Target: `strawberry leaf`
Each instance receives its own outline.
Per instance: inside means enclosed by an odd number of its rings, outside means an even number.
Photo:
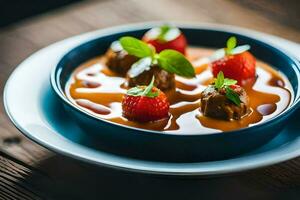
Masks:
[[[224,73],[221,71],[220,71],[217,76],[217,77],[214,82],[214,85],[216,89],[220,89],[226,86],[229,86],[234,85],[238,82],[236,80],[232,79],[224,78]]]
[[[169,25],[163,25],[159,27],[155,27],[151,29],[145,34],[146,38],[153,40],[157,40],[163,43],[166,42],[171,41],[177,38],[181,33],[181,31],[176,27]]]
[[[136,96],[144,96],[152,98],[157,97],[159,94],[159,90],[157,90],[153,92],[152,90],[154,86],[154,76],[153,76],[151,81],[149,85],[147,87],[139,86],[132,88],[127,91],[127,95]]]
[[[238,82],[236,80],[232,79],[225,78],[224,81],[223,85],[226,86],[234,85]]]
[[[157,39],[163,42],[166,42],[165,37],[166,33],[170,30],[170,26],[166,25],[164,25],[158,28],[160,29],[159,33],[160,32],[158,36],[157,35]]]
[[[242,53],[249,50],[250,49],[250,45],[245,45],[237,46],[236,48],[237,42],[237,41],[235,37],[230,37],[227,41],[227,47],[225,48],[219,49],[217,50],[210,56],[209,57],[210,62],[214,62],[226,56],[227,55],[234,55]]]
[[[150,94],[154,85],[154,76],[153,76],[151,81],[147,87],[145,89],[142,95],[143,96],[148,96],[148,94]]]
[[[237,81],[233,79],[224,78],[224,75],[222,71],[220,71],[217,76],[217,77],[214,82],[214,85],[213,85],[216,90],[225,89],[226,93],[226,97],[234,103],[239,106],[241,102],[241,101],[238,94],[228,86],[234,85],[238,82]]]
[[[159,36],[158,37],[159,40],[165,42],[171,41],[177,38],[181,33],[181,32],[177,27],[173,27],[166,25],[161,27],[160,26],[161,31]]]
[[[143,88],[139,87],[132,87],[134,88],[130,88],[127,92],[128,95],[135,96],[141,96],[141,95],[143,92],[144,91]]]
[[[237,43],[236,37],[230,37],[227,41],[226,54],[231,54],[231,50],[236,47]]]
[[[215,83],[214,84],[216,89],[218,89],[218,90],[222,88],[224,84],[224,75],[222,71],[221,70],[218,74],[216,80],[215,78]]]

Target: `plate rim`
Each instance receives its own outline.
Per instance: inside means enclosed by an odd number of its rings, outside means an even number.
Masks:
[[[35,137],[29,132],[26,131],[10,113],[9,106],[7,100],[7,91],[10,86],[12,78],[20,70],[24,67],[24,63],[45,51],[49,48],[60,43],[63,43],[69,40],[75,40],[79,37],[86,37],[81,40],[86,41],[96,38],[99,34],[128,27],[129,26],[132,28],[143,26],[152,26],[158,24],[165,23],[161,21],[155,21],[157,22],[138,23],[130,24],[103,29],[83,34],[69,38],[53,44],[38,51],[30,56],[21,63],[13,72],[10,76],[5,85],[4,90],[3,98],[4,106],[6,112],[10,119],[16,127],[19,130],[27,137],[50,150],[75,158],[90,162],[96,164],[130,171],[147,173],[151,174],[174,175],[211,175],[224,174],[243,171],[266,166],[277,163],[285,161],[291,159],[300,155],[300,148],[296,152],[291,152],[275,159],[264,160],[264,162],[259,164],[253,162],[249,164],[240,166],[230,167],[226,169],[220,170],[195,171],[178,170],[176,171],[157,170],[141,168],[138,168],[135,166],[128,167],[124,166],[112,165],[88,158],[85,156],[73,154],[64,150],[64,151],[55,147],[56,146],[43,141],[39,138]],[[226,25],[212,24],[203,23],[199,24],[191,23],[181,23],[175,22],[182,26],[190,26],[204,28],[211,28],[219,30],[225,30],[229,28],[233,32],[244,32],[260,34],[266,35],[268,34],[261,33],[254,31],[246,29],[233,26]],[[223,161],[220,161],[209,162],[210,163],[221,162]],[[181,164],[176,163],[176,165],[185,165],[185,163]],[[240,158],[228,159],[230,160],[235,160]],[[199,164],[209,163],[203,162]],[[160,163],[159,161],[154,163]],[[276,47],[273,43],[272,45]]]

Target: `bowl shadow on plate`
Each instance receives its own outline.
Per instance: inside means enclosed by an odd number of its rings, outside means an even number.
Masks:
[[[41,106],[42,110],[46,117],[48,122],[57,130],[59,134],[63,133],[63,137],[75,143],[94,149],[101,151],[104,151],[112,153],[116,153],[120,156],[120,152],[111,152],[111,148],[106,144],[100,140],[92,136],[92,134],[88,134],[78,126],[71,116],[65,110],[63,105],[58,98],[50,88],[44,91],[41,102]],[[288,120],[289,122],[287,126],[274,138],[264,145],[250,152],[239,155],[231,158],[237,158],[242,156],[249,155],[256,153],[265,152],[272,149],[277,148],[286,144],[294,139],[299,136],[297,130],[300,130],[300,126],[298,123],[294,123],[300,118],[300,111],[296,111]],[[121,156],[126,156],[126,154],[121,154]]]

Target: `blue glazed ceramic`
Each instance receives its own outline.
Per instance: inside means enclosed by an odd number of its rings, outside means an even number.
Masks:
[[[242,43],[250,44],[252,53],[259,59],[271,65],[285,74],[288,78],[293,88],[294,96],[290,105],[284,112],[271,119],[248,128],[244,128],[239,130],[220,133],[178,134],[167,133],[134,128],[117,124],[95,117],[74,104],[67,99],[64,93],[65,85],[74,69],[80,64],[89,59],[101,54],[105,53],[111,42],[116,40],[122,36],[129,35],[136,37],[141,37],[148,29],[141,26],[133,29],[120,28],[118,32],[99,34],[96,38],[79,45],[71,50],[63,56],[51,74],[51,85],[63,104],[67,112],[73,117],[86,133],[91,135],[100,142],[98,148],[108,152],[140,159],[169,162],[187,162],[208,161],[224,159],[244,153],[257,148],[276,136],[283,127],[289,116],[297,109],[299,100],[300,92],[299,83],[300,79],[299,64],[296,60],[282,51],[268,44],[254,38],[239,34],[226,31],[196,28],[192,27],[180,27],[186,36],[190,45],[214,48],[222,47],[227,38],[234,35]]]
[[[83,43],[107,34],[119,32],[120,27],[116,27],[87,33],[58,42],[43,49],[30,56],[17,67],[9,78],[5,86],[3,99],[5,109],[9,117],[14,124],[25,136],[48,149],[72,158],[97,165],[142,173],[181,176],[181,178],[188,176],[197,177],[210,175],[215,176],[219,174],[226,174],[248,170],[266,166],[285,161],[300,156],[300,125],[298,122],[300,115],[299,109],[290,119],[285,122],[284,129],[274,138],[259,148],[247,153],[227,159],[207,162],[179,163],[150,161],[121,156],[103,151],[101,151],[99,141],[90,136],[87,132],[78,128],[78,124],[73,119],[63,108],[61,101],[51,88],[49,80],[52,69],[58,64],[62,57],[73,48]],[[229,30],[256,38],[278,46],[286,52],[296,53],[300,51],[300,45],[274,36],[236,27],[210,24],[179,24],[182,26],[189,28],[225,31]],[[126,25],[126,29],[138,29],[158,25],[157,21],[149,23]],[[35,76],[38,71],[39,76]]]

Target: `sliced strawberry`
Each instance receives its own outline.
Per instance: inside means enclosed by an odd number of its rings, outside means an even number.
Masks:
[[[187,41],[185,37],[178,28],[174,27],[164,26],[160,26],[162,27],[157,27],[150,30],[143,36],[142,40],[154,46],[156,50],[158,53],[166,49],[172,49],[178,51],[183,54],[185,54],[185,52],[187,45]]]
[[[139,86],[131,89],[125,94],[123,98],[122,103],[123,116],[130,120],[144,122],[154,121],[166,118],[169,116],[169,103],[167,98],[165,94],[157,88],[153,86],[154,78],[148,86]]]

